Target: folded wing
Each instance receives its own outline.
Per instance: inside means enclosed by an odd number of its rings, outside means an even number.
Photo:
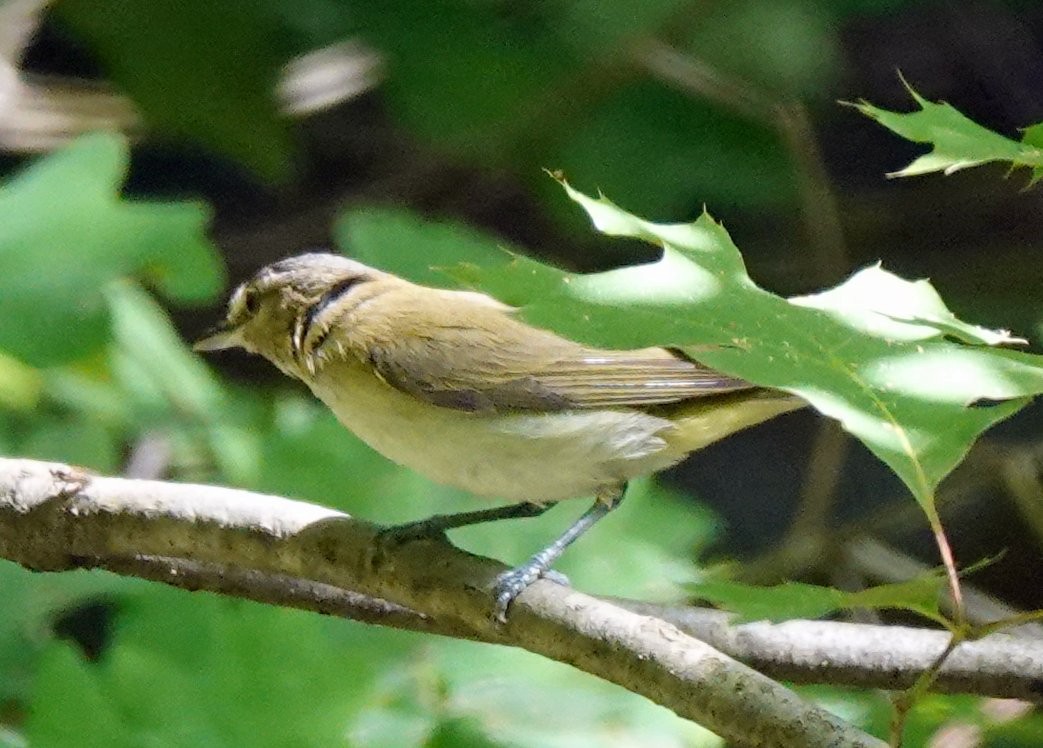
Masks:
[[[668,349],[658,348],[624,351],[592,349],[520,322],[508,314],[484,306],[475,310],[447,292],[447,302],[434,313],[428,305],[403,335],[400,328],[394,338],[381,335],[381,331],[355,328],[366,348],[363,354],[386,383],[438,406],[468,411],[542,411],[654,405],[748,389],[754,386],[704,366]]]

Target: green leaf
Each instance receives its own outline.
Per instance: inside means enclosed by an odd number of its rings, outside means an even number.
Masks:
[[[48,365],[76,359],[101,347],[110,337],[103,288],[111,280],[132,274],[144,275],[164,293],[181,302],[198,302],[213,297],[223,285],[222,270],[216,251],[203,234],[209,211],[201,204],[189,202],[157,203],[123,201],[117,194],[127,168],[128,152],[125,141],[113,135],[99,134],[83,138],[36,163],[0,188],[0,317],[9,322],[0,326],[0,347],[31,364]]]
[[[1029,166],[1033,171],[1032,182],[1040,177],[1043,166],[1043,151],[1041,147],[1039,125],[1029,129],[1020,143],[985,128],[971,120],[947,103],[934,103],[923,98],[907,83],[907,89],[921,110],[909,113],[897,113],[875,107],[866,102],[854,104],[857,109],[902,137],[912,141],[932,144],[931,152],[920,157],[903,169],[893,172],[890,176],[910,176],[939,171],[949,174],[961,169],[996,161],[1006,161],[1015,166]]]
[[[101,572],[78,571],[59,574],[41,574],[30,571],[10,562],[2,561],[0,565],[0,587],[4,595],[4,605],[0,607],[0,701],[7,703],[24,703],[29,699],[34,674],[40,666],[39,659],[49,645],[49,634],[54,619],[63,612],[77,607],[89,600],[107,599],[121,593],[144,587],[148,583]]]
[[[561,663],[548,660],[520,650],[492,647],[460,640],[440,640],[429,649],[434,665],[442,676],[448,696],[443,714],[456,720],[466,719],[486,736],[493,736],[500,744],[522,748],[577,748],[583,746],[618,748],[640,745],[661,746],[720,746],[720,741],[695,723],[681,719],[670,711],[630,692]]]
[[[43,376],[41,372],[0,351],[0,406],[18,410],[31,410],[37,403],[43,387]]]
[[[795,202],[793,168],[778,140],[777,133],[765,126],[649,80],[625,86],[597,103],[585,118],[563,132],[561,143],[548,152],[537,165],[554,166],[580,181],[594,183],[637,211],[677,217],[690,215],[692,205],[709,202],[715,205],[784,209]],[[554,206],[553,195],[547,194],[547,202]]]
[[[489,139],[504,136],[514,121],[528,117],[534,100],[570,72],[575,61],[553,32],[525,9],[513,9],[493,3],[463,3],[452,0],[392,0],[381,3],[359,3],[352,6],[359,27],[377,48],[385,52],[389,73],[384,92],[393,110],[403,122],[421,136],[473,156],[477,152],[489,159],[497,154]]]
[[[223,407],[224,395],[218,380],[200,358],[189,351],[162,308],[141,287],[129,282],[115,282],[106,287],[105,294],[109,304],[114,338],[119,349],[136,363],[134,381],[127,381],[128,385],[143,385],[147,382],[163,404],[171,403],[175,409],[204,422],[213,422]]]
[[[324,746],[345,744],[344,733],[350,719],[363,707],[378,672],[406,657],[413,638],[405,634],[336,626],[314,615],[154,587],[122,604],[111,645],[101,660],[88,666],[63,645],[55,645],[36,683],[28,733],[32,744],[55,746],[109,745]],[[100,716],[98,720],[83,716],[83,709]]]
[[[493,738],[486,731],[478,720],[474,718],[449,718],[439,723],[428,737],[424,744],[425,748],[498,748],[505,747],[511,744]]]
[[[1014,337],[1006,330],[992,330],[960,321],[946,306],[934,288],[925,280],[907,281],[884,270],[877,264],[857,272],[837,287],[811,296],[791,298],[790,302],[829,311],[867,334],[903,340],[920,340],[945,335],[967,343],[994,346],[1008,344],[1026,344],[1026,340]]]
[[[1022,139],[1022,143],[1027,146],[1031,146],[1043,150],[1043,123],[1038,123],[1028,127],[1023,130]],[[1043,178],[1043,167],[1036,165],[1032,165],[1030,182],[1030,186],[1036,183],[1041,178]]]
[[[739,85],[780,101],[786,98],[812,100],[822,97],[824,92],[834,90],[843,70],[841,30],[845,26],[836,17],[835,3],[809,3],[802,0],[732,0],[706,8],[700,15],[700,22],[687,25],[683,32],[686,37],[684,47],[707,69],[722,77],[731,77],[740,81]]]
[[[45,371],[44,381],[46,395],[49,400],[88,419],[128,431],[139,427],[138,414],[127,391],[112,380],[107,366],[81,366],[54,367]]]
[[[556,6],[547,6],[543,9],[549,18],[560,30],[564,42],[574,45],[586,55],[602,53],[607,49],[613,49],[643,35],[653,35],[669,24],[684,7],[684,0],[646,0],[642,2],[620,2],[607,4],[596,0],[575,0]]]
[[[283,28],[266,12],[264,4],[248,0],[227,0],[215,3],[204,0],[159,0],[143,4],[109,0],[65,0],[54,8],[55,17],[97,56],[109,77],[139,105],[149,125],[164,133],[192,138],[236,159],[270,179],[287,176],[290,165],[289,139],[277,112],[275,93],[280,66],[289,60],[289,52],[281,42]]]
[[[30,745],[65,746],[117,745],[298,746],[464,744],[526,746],[628,746],[641,742],[662,745],[718,745],[708,732],[641,697],[567,666],[526,652],[356,625],[311,614],[138,583],[126,585],[138,592],[121,596],[109,645],[98,662],[86,663],[71,646],[50,640],[32,690],[27,733]],[[121,581],[111,575],[84,575],[80,578]],[[41,639],[39,624],[26,630]],[[16,568],[21,577],[37,576]]]
[[[804,583],[790,582],[770,587],[762,587],[724,580],[710,580],[691,585],[687,588],[697,598],[711,602],[738,614],[743,621],[765,620],[778,621],[799,618],[818,618],[843,610],[855,608],[910,610],[933,620],[941,619],[938,600],[944,581],[941,575],[931,574],[905,582],[881,585],[853,592]]]
[[[511,304],[524,305],[523,315],[533,323],[589,343],[620,348],[668,345],[681,348],[707,365],[755,383],[799,394],[824,414],[836,419],[898,474],[930,515],[935,486],[957,465],[980,432],[1025,406],[1029,397],[1043,391],[1043,359],[1037,356],[952,340],[950,336],[975,342],[1011,341],[1010,337],[957,321],[926,282],[909,283],[877,268],[864,273],[831,292],[789,301],[757,287],[746,272],[741,256],[724,229],[705,214],[692,224],[657,224],[642,220],[606,200],[589,198],[566,185],[569,195],[583,207],[602,233],[643,239],[664,247],[659,262],[588,275],[569,274],[520,257],[457,267],[454,276]]]
[[[18,446],[19,456],[27,458],[65,462],[84,466],[102,473],[119,472],[120,454],[115,434],[102,423],[80,419],[37,416],[33,421],[31,434]]]
[[[200,357],[189,350],[165,312],[148,294],[134,283],[112,283],[106,290],[113,320],[113,332],[116,344],[112,352],[112,366],[116,378],[145,420],[184,422],[203,424],[205,441],[227,480],[239,485],[250,485],[260,471],[261,436],[252,418],[254,409],[249,399],[233,399]]]
[[[111,746],[129,746],[135,743],[133,733],[105,692],[104,684],[96,679],[94,669],[79,656],[71,644],[56,641],[41,662],[34,689],[34,700],[38,707],[30,711],[27,728],[30,744],[62,747],[105,748]]]
[[[372,207],[348,211],[338,218],[333,232],[337,245],[349,255],[371,265],[399,275],[417,283],[445,286],[451,279],[438,264],[442,258],[451,258],[456,262],[481,263],[504,256],[502,245],[485,234],[458,222],[426,220],[407,210]]]
[[[935,620],[943,620],[939,605],[939,599],[946,581],[940,572],[901,582],[885,584],[847,593],[844,603],[845,608],[862,608],[879,609],[884,608],[908,610]]]
[[[340,424],[328,409],[313,401],[294,396],[279,398],[275,404],[274,426],[264,440],[257,489],[264,491],[327,504],[371,520],[382,520],[386,518],[370,514],[370,510],[388,502],[388,494],[397,495],[386,483],[390,475],[404,472],[364,444]]]

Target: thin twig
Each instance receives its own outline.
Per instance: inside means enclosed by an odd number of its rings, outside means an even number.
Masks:
[[[1025,521],[1028,528],[1032,530],[1038,545],[1043,549],[1043,484],[1041,480],[1038,450],[1012,450],[1010,455],[1001,464],[1001,477],[1008,494]]]
[[[723,612],[688,606],[668,606],[613,599],[616,604],[638,613],[657,616],[768,675],[782,680],[802,684],[818,683],[890,690],[908,689],[937,659],[931,653],[943,650],[952,637],[947,631],[909,627],[827,621],[792,620],[779,623],[761,622],[735,624],[733,616]],[[939,671],[931,689],[946,693],[972,693],[1037,702],[1043,701],[1039,686],[1043,672],[1043,647],[1034,639],[1014,636],[1014,629],[1002,634],[960,644]]]
[[[803,542],[802,537],[819,537],[828,532],[831,522],[831,513],[849,442],[849,438],[837,422],[823,418],[818,424],[809,459],[803,478],[798,512],[783,542]]]
[[[914,684],[904,691],[895,695],[892,701],[894,709],[890,726],[889,743],[894,748],[898,748],[902,746],[905,727],[908,716],[913,706],[925,695],[941,669],[963,639],[962,632],[954,632],[940,653],[935,657],[930,666],[923,671]]]
[[[876,582],[892,583],[905,581],[922,576],[930,572],[933,567],[903,553],[881,541],[868,537],[851,538],[843,545],[846,560]],[[1021,611],[964,581],[962,587],[967,621],[977,627],[985,626],[996,621],[1016,619],[1025,614]],[[1031,622],[1005,630],[1012,636],[1043,641],[1043,626]],[[943,607],[952,615],[951,600],[942,599]]]
[[[964,627],[966,620],[966,613],[960,579],[952,549],[936,508],[933,504],[925,507],[932,533],[942,561],[952,599],[954,624],[959,628]]]

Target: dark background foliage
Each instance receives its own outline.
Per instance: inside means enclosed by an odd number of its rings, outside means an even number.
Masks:
[[[379,253],[383,242],[413,242],[419,260],[437,262],[438,241],[467,242],[474,232],[573,270],[599,269],[655,257],[651,247],[599,237],[542,169],[561,170],[577,185],[657,221],[692,221],[705,207],[726,225],[760,285],[786,295],[823,289],[876,260],[905,277],[929,277],[959,316],[1023,335],[1039,348],[1041,194],[999,166],[901,181],[885,178],[921,152],[837,101],[865,99],[894,110],[912,106],[898,72],[930,100],[946,100],[986,126],[1008,135],[1043,118],[1043,8],[1037,2],[923,2],[916,0],[755,0],[604,2],[463,0],[364,2],[62,0],[52,5],[24,57],[27,72],[106,79],[135,101],[147,126],[132,153],[123,195],[138,201],[204,200],[213,212],[208,234],[234,284],[268,261],[319,246]],[[288,382],[260,361],[230,352],[212,361],[234,384],[221,384],[172,340],[152,353],[141,336],[163,338],[164,317],[133,291],[102,297],[101,279],[136,274],[160,292],[182,338],[195,337],[219,315],[219,266],[199,232],[206,214],[181,202],[133,257],[95,265],[104,252],[60,233],[33,247],[72,285],[60,294],[94,300],[74,317],[98,313],[95,326],[61,350],[13,319],[4,320],[3,350],[29,365],[43,394],[0,414],[4,453],[71,460],[114,472],[159,440],[164,476],[232,482],[331,503],[383,520],[406,519],[468,501],[399,474],[354,443]],[[313,707],[361,742],[378,734],[434,745],[541,744],[541,732],[480,692],[497,668],[462,643],[428,643],[273,611],[242,612],[219,601],[172,604],[185,618],[156,646],[149,616],[184,595],[101,578],[53,587],[6,569],[31,615],[8,624],[4,722],[46,744],[62,744],[60,720],[39,705],[92,697],[118,740],[133,742],[148,709],[121,692],[133,673],[161,673],[168,694],[198,683],[181,655],[213,671],[213,694],[246,693],[216,718],[202,697],[180,710],[199,716],[199,734],[230,745],[255,734],[266,703],[295,693],[254,694],[287,673],[262,647],[210,662],[185,632],[209,642],[246,641],[238,628],[306,643],[292,658],[311,683],[291,711],[322,740],[328,725],[309,722]],[[627,591],[655,590],[674,561],[736,559],[739,577],[762,582],[797,577],[846,587],[889,577],[843,555],[847,539],[867,535],[929,566],[936,554],[919,511],[899,483],[862,448],[829,432],[813,414],[797,414],[714,446],[667,474],[666,483],[699,498],[663,511],[690,531],[658,549],[655,505],[621,517],[609,538],[645,537]],[[1040,530],[1027,521],[1024,492],[1036,485],[1040,412],[1031,408],[997,430],[943,489],[943,515],[962,560],[1002,556],[970,580],[1017,607],[1040,607]],[[310,50],[349,39],[381,57],[379,77],[369,90],[294,119],[282,115],[272,94],[284,64]],[[615,691],[594,684],[572,741],[600,745],[617,717],[621,736],[660,734],[667,745],[697,739],[668,716],[644,706],[618,707]],[[570,680],[518,661],[503,692],[535,714]],[[489,530],[481,549],[500,557],[523,556],[553,524],[521,533]],[[924,735],[951,716],[978,715],[978,702],[950,700],[922,720]],[[593,540],[571,575],[608,593]],[[110,657],[110,670],[100,676],[50,640],[50,633],[73,639],[91,659]],[[878,706],[870,695],[826,695],[870,724]],[[364,647],[368,657],[328,660],[331,651]],[[2,165],[12,175],[30,159],[10,152]],[[394,650],[423,651],[422,665],[407,665]],[[142,236],[113,217],[113,237]],[[422,504],[387,506],[417,492],[428,496]],[[81,261],[99,275],[60,272]],[[166,263],[178,269],[163,279],[148,268]],[[475,657],[471,668],[453,661],[456,650]],[[349,675],[359,685],[349,701],[342,684]],[[80,186],[68,183],[68,212]],[[40,322],[61,330],[62,316]]]

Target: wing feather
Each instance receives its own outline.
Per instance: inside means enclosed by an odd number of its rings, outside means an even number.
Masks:
[[[748,389],[753,386],[662,348],[624,351],[593,349],[515,320],[508,312],[475,301],[467,295],[434,289],[421,289],[439,295],[438,301],[419,299],[414,285],[410,294],[390,292],[370,301],[366,314],[345,322],[351,326],[356,355],[368,361],[386,383],[438,406],[476,412],[544,411],[654,405]],[[408,314],[409,325],[399,325],[393,332],[383,325],[380,305],[398,315]]]

